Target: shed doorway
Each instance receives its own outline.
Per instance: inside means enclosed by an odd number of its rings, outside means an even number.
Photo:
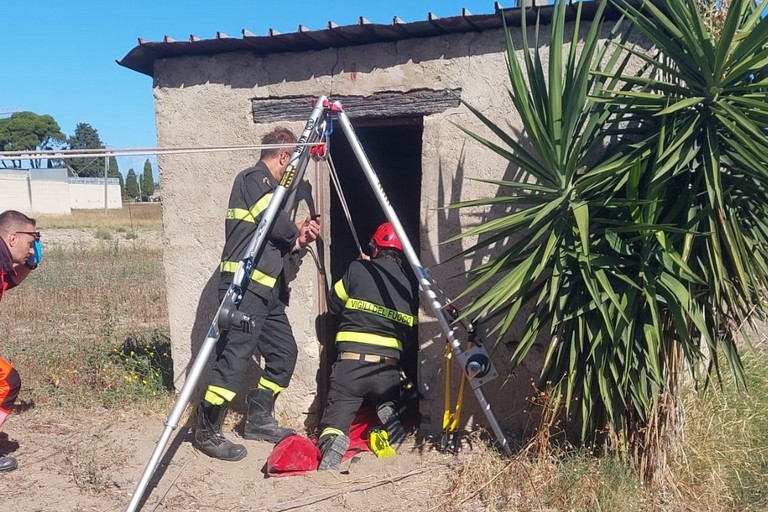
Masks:
[[[419,254],[420,242],[420,206],[422,171],[421,167],[423,123],[422,117],[408,118],[352,121],[355,133],[415,251]],[[337,125],[331,137],[330,151],[358,238],[364,250],[376,228],[387,219],[344,133]],[[330,204],[330,226],[331,238],[329,242],[330,264],[329,287],[342,277],[350,262],[357,258],[358,251],[336,190],[331,185]],[[401,368],[417,390],[417,371],[418,333],[414,333],[414,339],[407,341],[401,359]],[[329,342],[323,356],[326,370],[319,380],[319,394],[324,407],[331,366],[336,357],[335,345]],[[335,339],[335,322],[329,322],[327,326],[326,341]],[[415,398],[408,405],[415,415],[419,406]]]

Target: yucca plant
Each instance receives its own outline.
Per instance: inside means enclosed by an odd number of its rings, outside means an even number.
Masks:
[[[627,0],[611,0],[654,45],[641,51],[619,39],[615,46],[601,43],[605,1],[601,2],[586,34],[581,34],[581,2],[575,15],[573,37],[567,50],[564,39],[567,8],[564,2],[556,2],[551,23],[547,67],[538,38],[530,45],[523,16],[522,57],[518,57],[509,35],[506,39],[510,97],[524,124],[524,140],[515,139],[474,108],[467,106],[501,142],[497,142],[465,129],[469,135],[519,167],[523,180],[493,182],[513,193],[451,205],[458,208],[505,204],[514,212],[458,235],[479,238],[461,256],[487,249],[508,238],[519,240],[471,271],[468,293],[478,293],[464,313],[491,319],[500,339],[527,310],[525,333],[512,357],[519,364],[537,339],[549,343],[541,378],[552,390],[550,407],[564,406],[581,425],[582,439],[630,457],[646,481],[659,477],[666,448],[679,423],[678,398],[682,364],[686,362],[696,383],[710,373],[699,374],[700,362],[709,357],[709,369],[719,370],[722,353],[739,381],[744,379],[735,339],[743,325],[766,312],[762,296],[768,277],[766,261],[768,150],[761,131],[767,124],[764,83],[753,78],[766,63],[766,29],[752,2],[732,1],[718,39],[713,39],[702,20],[697,0],[666,3],[663,12],[650,3]],[[643,64],[640,72],[624,72],[629,58]]]

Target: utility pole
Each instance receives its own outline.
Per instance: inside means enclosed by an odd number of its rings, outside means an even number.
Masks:
[[[104,211],[106,217],[108,210],[108,176],[109,156],[105,155],[104,164],[104,202],[105,200]]]

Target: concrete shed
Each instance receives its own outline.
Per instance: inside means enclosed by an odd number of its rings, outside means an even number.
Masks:
[[[118,63],[153,77],[158,143],[162,147],[228,146],[257,144],[264,132],[283,123],[299,133],[310,113],[312,100],[322,94],[342,102],[368,156],[423,263],[449,298],[458,296],[468,283],[459,275],[479,261],[447,261],[465,246],[461,243],[440,243],[468,228],[506,213],[494,210],[457,213],[440,209],[453,202],[498,194],[496,187],[465,178],[508,179],[516,169],[465,136],[456,125],[490,135],[456,97],[463,99],[512,132],[523,128],[508,96],[502,13],[506,18],[516,45],[520,46],[520,9],[497,10],[491,14],[473,15],[465,12],[453,17],[405,23],[396,18],[391,25],[370,24],[362,18],[357,25],[308,30],[301,27],[296,33],[256,36],[244,29],[242,39],[219,33],[214,40],[191,36],[189,41],[140,42]],[[237,173],[259,159],[256,150],[158,156],[163,191],[164,257],[175,374],[179,386],[218,308],[216,289],[217,270],[223,244],[224,220],[232,180]],[[300,350],[294,379],[277,404],[279,418],[293,427],[314,426],[317,421],[320,360],[320,339],[333,340],[333,333],[317,331],[323,289],[313,258],[306,256],[293,286],[289,314]],[[303,197],[295,216],[301,220],[308,211],[323,215],[323,243],[315,247],[332,285],[356,254],[343,212],[329,185],[327,170],[309,165]],[[406,365],[421,393],[422,432],[438,434],[443,419],[444,337],[422,298],[418,346],[406,359]],[[513,329],[508,338],[488,347],[501,377],[483,387],[502,426],[515,437],[530,423],[527,400],[540,366],[529,363],[511,373],[507,363],[518,333]],[[332,135],[331,150],[361,241],[366,242],[377,225],[385,220],[340,130]],[[487,424],[472,394],[468,391],[461,425]],[[545,21],[551,16],[551,6],[527,10],[531,26],[539,13]],[[584,2],[587,18],[595,11],[591,2]],[[460,372],[454,368],[454,389]]]

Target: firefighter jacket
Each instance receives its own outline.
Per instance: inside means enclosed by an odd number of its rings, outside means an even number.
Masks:
[[[336,339],[338,350],[374,354],[398,358],[403,348],[403,343],[416,331],[418,308],[418,286],[411,273],[406,273],[400,264],[394,260],[380,257],[372,260],[357,260],[352,262],[343,278],[338,281],[329,292],[329,310],[334,313],[341,313],[340,324]]]
[[[238,174],[234,181],[230,197],[225,224],[226,241],[222,254],[220,269],[223,279],[231,279],[245,253],[257,226],[268,206],[278,184],[263,162],[259,162],[254,166]],[[268,299],[272,290],[278,283],[284,264],[299,235],[298,229],[285,211],[281,209],[275,219],[261,254],[251,274],[248,289]]]
[[[6,290],[14,287],[15,285],[11,277],[16,275],[10,250],[4,240],[0,237],[0,301],[2,298],[3,294]]]

